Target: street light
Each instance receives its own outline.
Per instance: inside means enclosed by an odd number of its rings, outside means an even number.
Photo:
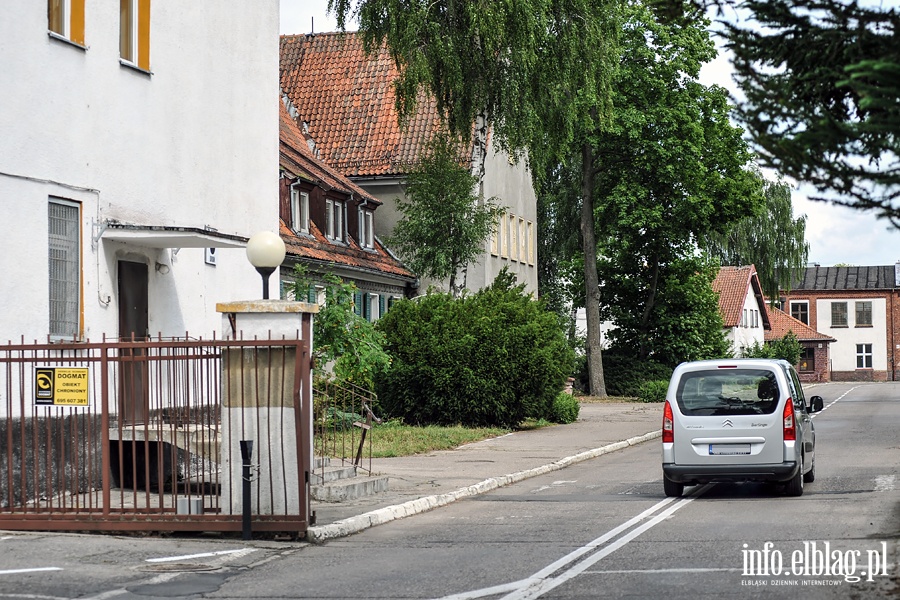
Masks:
[[[263,299],[269,299],[269,289],[268,280],[270,275],[283,262],[286,252],[284,243],[278,234],[268,231],[264,231],[254,234],[248,241],[246,251],[248,259],[262,277],[263,289]]]

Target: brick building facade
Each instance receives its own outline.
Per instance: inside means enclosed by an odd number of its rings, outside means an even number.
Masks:
[[[863,267],[809,267],[783,297],[783,310],[794,318],[836,340],[831,346],[830,370],[832,381],[883,381],[900,379],[900,283],[900,262],[895,265]]]

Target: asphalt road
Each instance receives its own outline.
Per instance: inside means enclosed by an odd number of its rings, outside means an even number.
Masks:
[[[823,394],[827,409],[815,417],[818,445],[817,478],[798,499],[785,496],[778,486],[721,484],[690,488],[684,499],[663,497],[658,440],[650,442],[425,513],[318,546],[196,538],[142,538],[10,533],[0,538],[0,598],[162,598],[183,597],[232,598],[450,598],[460,600],[482,598],[755,598],[760,597],[875,598],[897,597],[900,526],[900,437],[900,384],[830,384],[811,392]]]

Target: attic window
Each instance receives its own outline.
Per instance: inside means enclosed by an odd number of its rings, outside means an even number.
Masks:
[[[291,226],[294,231],[298,233],[309,233],[309,195],[295,188],[291,188]]]
[[[329,240],[343,242],[345,241],[344,224],[344,203],[336,200],[326,199],[326,236]]]
[[[359,243],[361,247],[369,249],[374,249],[374,216],[372,211],[359,208]]]

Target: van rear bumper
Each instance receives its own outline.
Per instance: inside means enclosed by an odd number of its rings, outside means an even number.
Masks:
[[[745,465],[679,465],[671,463],[663,463],[663,471],[666,477],[673,482],[691,485],[713,482],[733,482],[756,481],[781,482],[788,481],[796,475],[800,467],[797,461],[787,461],[782,463]]]

